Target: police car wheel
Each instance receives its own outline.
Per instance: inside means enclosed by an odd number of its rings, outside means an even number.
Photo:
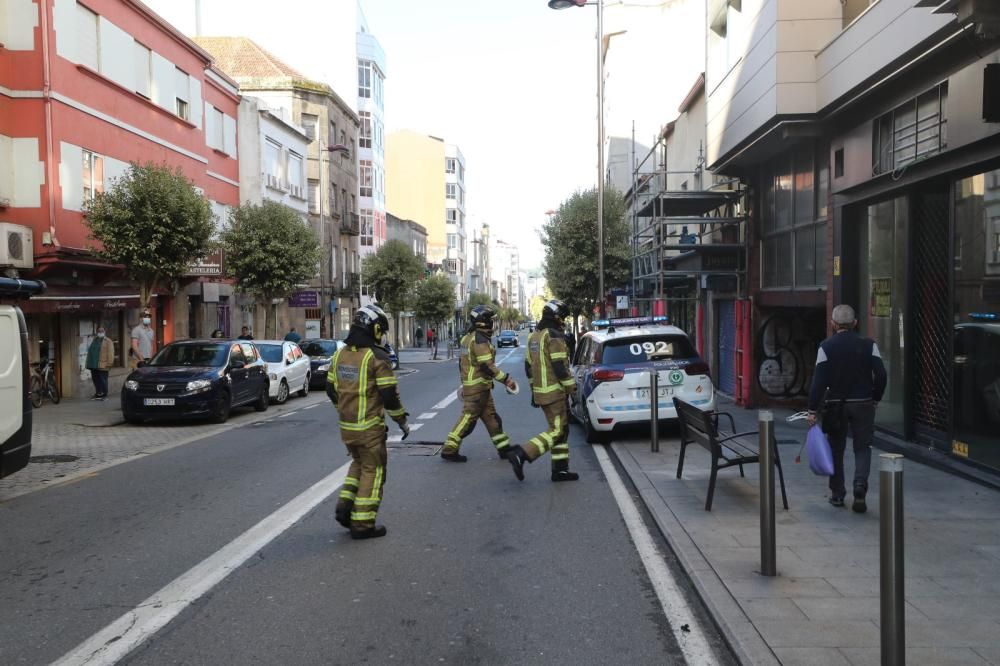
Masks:
[[[583,412],[583,423],[585,430],[587,443],[592,444],[607,444],[610,440],[610,434],[596,430],[593,426],[589,412],[584,405]]]

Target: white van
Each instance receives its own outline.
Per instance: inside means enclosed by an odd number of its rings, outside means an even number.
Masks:
[[[31,452],[32,408],[29,396],[29,365],[27,329],[23,314],[13,299],[25,298],[42,293],[45,288],[44,282],[4,278],[0,278],[0,479],[19,470],[28,464]]]

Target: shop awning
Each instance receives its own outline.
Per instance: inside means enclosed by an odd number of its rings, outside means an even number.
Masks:
[[[97,288],[56,286],[50,286],[44,295],[32,298],[19,304],[26,314],[87,313],[121,310],[140,307],[140,296],[134,287],[124,287],[120,288],[108,287]]]

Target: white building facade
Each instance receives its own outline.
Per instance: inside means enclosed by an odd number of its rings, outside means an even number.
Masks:
[[[304,223],[308,222],[309,205],[306,181],[306,158],[310,141],[304,129],[294,124],[287,109],[270,109],[265,101],[246,95],[241,102],[239,111],[240,203],[261,204],[265,199],[286,205],[301,215]]]
[[[445,148],[445,189],[447,249],[444,265],[446,272],[451,276],[456,288],[456,307],[463,307],[467,297],[466,288],[466,276],[468,268],[468,255],[467,251],[465,174],[466,168],[465,158],[458,146],[448,143]]]

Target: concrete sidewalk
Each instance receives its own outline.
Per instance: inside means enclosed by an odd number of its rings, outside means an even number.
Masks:
[[[73,425],[95,427],[102,427],[118,425],[124,423],[119,395],[115,394],[102,401],[75,398],[71,399],[64,398],[57,406],[46,400],[41,407],[33,410],[34,424],[59,425]]]
[[[783,422],[790,412],[775,409],[776,435],[791,509],[784,512],[777,489],[777,578],[760,577],[758,466],[746,466],[746,479],[735,468],[720,471],[712,511],[704,511],[710,461],[706,450],[696,445],[688,446],[682,480],[675,479],[680,440],[674,428],[661,439],[660,453],[651,453],[648,439],[616,443],[612,447],[743,664],[879,664],[879,451],[874,451],[866,515],[828,505],[827,478],[812,475],[806,461],[794,464],[807,426]],[[908,460],[904,466],[907,660],[909,664],[1000,664],[1000,492]],[[739,409],[730,403],[719,408],[734,414],[738,431],[756,430],[757,412]],[[848,480],[854,467],[849,445],[846,460]]]

